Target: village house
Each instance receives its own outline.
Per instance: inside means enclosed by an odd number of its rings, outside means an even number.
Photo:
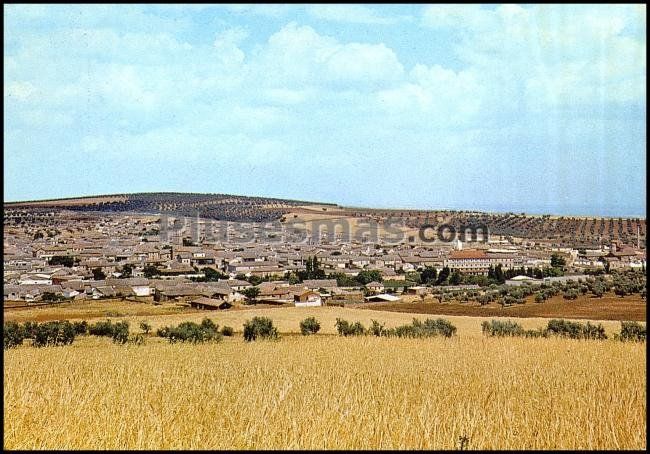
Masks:
[[[336,279],[318,279],[314,280],[304,280],[302,283],[307,290],[317,291],[321,288],[328,292],[338,287]]]
[[[319,293],[311,290],[307,290],[302,292],[294,294],[294,303],[295,307],[311,307],[322,306],[323,302]]]
[[[190,301],[189,303],[191,307],[204,310],[223,310],[231,308],[232,304],[226,301],[220,299],[216,299],[203,297],[198,298]]]
[[[384,290],[384,285],[381,283],[374,281],[365,285],[365,288],[370,292],[376,294],[382,293]]]

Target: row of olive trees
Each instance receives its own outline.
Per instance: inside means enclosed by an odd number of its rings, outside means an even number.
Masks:
[[[371,320],[371,325],[367,330],[359,321],[352,323],[337,317],[336,322],[336,327],[340,336],[349,336],[370,335],[384,337],[412,337],[416,338],[441,336],[450,337],[456,333],[456,327],[446,320],[441,318],[435,319],[427,319],[423,322],[415,318],[410,325],[403,325],[388,329],[382,324],[375,320]]]
[[[86,321],[52,321],[41,323],[28,321],[22,324],[15,322],[5,322],[3,327],[4,335],[4,349],[12,348],[22,345],[25,339],[31,339],[34,347],[71,345],[78,335],[91,335],[111,338],[114,343],[123,345],[129,343],[140,345],[144,343],[144,337],[140,334],[130,335],[129,328],[129,323],[125,321],[113,322],[107,320],[91,324]],[[145,321],[140,324],[142,329],[147,331],[151,328]]]
[[[574,281],[533,284],[525,283],[520,286],[497,285],[493,284],[481,290],[474,289],[448,290],[441,288],[434,290],[433,295],[440,303],[449,301],[466,302],[475,301],[482,305],[497,302],[504,306],[515,304],[523,304],[528,296],[534,295],[534,302],[542,303],[551,298],[561,294],[564,299],[575,300],[581,295],[587,295],[594,298],[600,298],[609,292],[622,296],[638,293],[644,299],[646,295],[646,285],[645,274],[637,271],[615,272],[610,276],[592,276]],[[421,295],[421,299],[425,300],[425,295]]]
[[[512,336],[535,337],[547,337],[554,336],[565,337],[573,339],[587,339],[602,340],[607,339],[603,325],[599,323],[595,325],[589,322],[585,324],[559,319],[549,320],[546,327],[533,330],[526,330],[518,323],[508,320],[503,321],[499,320],[484,321],[481,325],[483,335],[501,337]],[[646,327],[637,322],[623,321],[621,324],[621,332],[614,335],[615,339],[623,341],[646,341]]]

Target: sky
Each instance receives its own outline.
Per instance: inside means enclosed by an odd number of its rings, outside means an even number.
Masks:
[[[4,5],[4,201],[9,201],[137,192],[202,192],[286,198],[369,207],[472,210],[559,214],[646,217],[646,5],[235,5]]]

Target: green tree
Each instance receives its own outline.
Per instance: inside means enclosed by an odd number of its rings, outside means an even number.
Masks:
[[[436,281],[436,285],[442,285],[446,284],[451,272],[450,268],[446,265],[440,272]]]
[[[459,285],[462,281],[462,276],[460,272],[458,270],[454,270],[450,277],[449,282],[452,285]]]
[[[328,277],[331,279],[336,279],[338,287],[352,287],[358,285],[358,283],[353,277],[349,276],[344,273],[339,272],[337,273],[331,273]]]
[[[505,278],[504,273],[502,269],[502,265],[501,264],[497,264],[494,271],[496,281],[500,284],[504,284],[506,279]]]
[[[210,267],[207,267],[203,269],[203,270],[206,281],[211,282],[217,281],[221,279],[225,279],[228,277],[222,273]]]
[[[3,330],[4,337],[4,341],[3,345],[4,349],[14,348],[23,344],[23,341],[26,336],[25,330],[21,327],[19,323],[11,321],[13,322],[5,322]]]
[[[437,268],[428,266],[421,272],[420,276],[421,282],[424,284],[432,284],[436,281],[437,275]]]
[[[488,269],[488,273],[487,276],[489,280],[496,280],[495,270],[493,265],[490,265]]]
[[[560,255],[554,252],[551,256],[551,267],[554,268],[559,268],[563,270],[564,270],[564,266],[566,265],[566,260]]]
[[[58,301],[63,299],[63,296],[57,294],[53,292],[45,291],[41,296],[41,300],[44,301]]]
[[[356,279],[361,285],[365,285],[373,281],[382,282],[382,276],[380,271],[376,270],[361,270],[356,277]]]
[[[132,265],[128,264],[126,264],[122,266],[120,278],[129,278],[132,276],[132,272],[133,268]]]
[[[315,334],[319,331],[321,327],[319,322],[313,317],[308,317],[300,322],[300,329],[302,334],[305,335]]]
[[[258,287],[250,287],[243,290],[242,293],[246,298],[248,304],[255,304],[257,297],[259,296],[260,290]]]
[[[250,342],[259,338],[272,339],[278,339],[278,332],[276,327],[274,327],[271,319],[266,317],[253,317],[252,320],[245,322],[243,333],[244,340]]]
[[[105,280],[106,278],[106,274],[101,270],[102,269],[98,267],[93,269],[92,268],[93,279],[96,280]]]
[[[143,272],[145,277],[147,278],[151,278],[155,276],[160,275],[160,271],[155,266],[151,265],[148,265],[144,267]]]
[[[74,265],[74,257],[70,256],[61,256],[55,255],[50,259],[48,263],[53,266],[60,265],[67,267],[73,267]]]

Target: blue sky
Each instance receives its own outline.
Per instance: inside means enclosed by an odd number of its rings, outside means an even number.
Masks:
[[[646,183],[646,13],[644,5],[430,5],[191,5],[187,6],[87,5],[4,5],[4,201],[115,193],[173,191],[258,195],[340,203],[353,206],[469,209],[521,212],[645,217]]]

